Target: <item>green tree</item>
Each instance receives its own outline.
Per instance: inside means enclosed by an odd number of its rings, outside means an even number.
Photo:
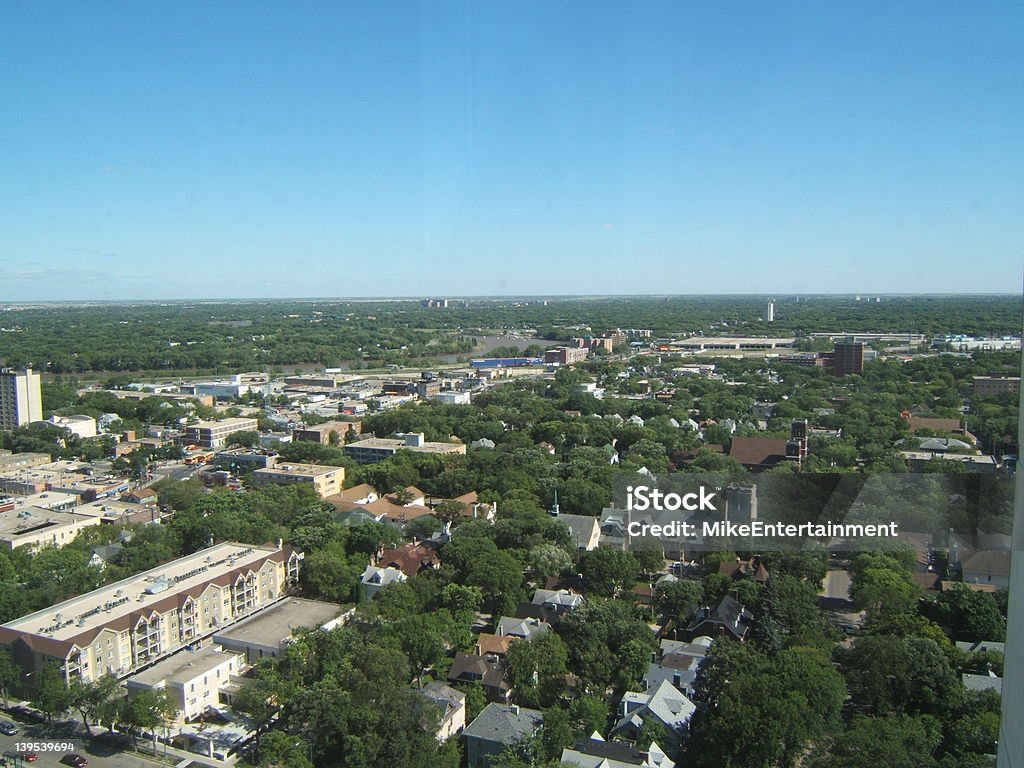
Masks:
[[[549,632],[527,641],[514,641],[506,654],[506,676],[514,692],[517,702],[528,707],[551,707],[565,690],[565,676],[567,672],[568,650],[563,640],[556,634]]]
[[[54,718],[59,716],[66,712],[72,703],[69,688],[59,667],[53,663],[45,665],[37,674],[36,691],[32,699],[32,705],[45,715],[47,724],[52,726]]]
[[[630,588],[635,584],[640,572],[640,567],[636,559],[630,552],[611,548],[600,548],[581,554],[580,567],[586,590],[594,595],[610,597]]]

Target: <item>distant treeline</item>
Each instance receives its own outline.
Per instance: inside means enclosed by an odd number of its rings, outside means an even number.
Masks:
[[[446,309],[426,308],[414,301],[371,302],[335,301],[109,305],[8,308],[0,317],[0,363],[55,373],[151,370],[230,371],[302,364],[331,366],[346,363],[371,366],[444,356],[474,354],[477,337],[502,330],[534,329],[537,335],[555,342],[577,335],[597,334],[617,328],[647,328],[657,337],[700,332],[803,336],[812,332],[900,332],[934,334],[1006,335],[1021,332],[1022,298],[1011,296],[940,297],[918,296],[856,301],[850,297],[775,297],[775,323],[763,322],[766,297],[707,297],[556,299],[547,301],[478,300]]]

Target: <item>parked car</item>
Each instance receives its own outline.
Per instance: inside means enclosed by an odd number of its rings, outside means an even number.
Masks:
[[[0,733],[10,736],[16,735],[18,732],[18,728],[14,723],[7,721],[2,721],[0,724]]]
[[[71,766],[74,768],[82,768],[88,764],[88,760],[83,756],[71,752],[63,757],[60,762],[66,765]]]
[[[3,752],[3,757],[8,760],[14,761],[16,765],[18,760],[22,760],[26,762],[34,762],[38,759],[38,755],[33,752],[20,752],[10,750]]]

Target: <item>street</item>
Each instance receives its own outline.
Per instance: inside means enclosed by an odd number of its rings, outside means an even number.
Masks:
[[[202,768],[209,764],[180,757],[173,763],[158,762],[108,745],[83,739],[79,724],[57,724],[51,728],[43,724],[27,723],[13,719],[4,713],[0,719],[14,722],[20,732],[13,736],[0,735],[0,753],[18,752],[17,743],[49,743],[58,744],[72,741],[74,749],[50,752],[35,749],[39,759],[34,762],[12,763],[19,767],[60,768],[64,766],[59,760],[71,751],[88,758],[88,768],[156,768],[162,765],[188,766],[192,768]]]

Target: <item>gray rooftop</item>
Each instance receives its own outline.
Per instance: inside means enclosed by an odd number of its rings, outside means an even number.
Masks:
[[[340,605],[325,602],[295,598],[288,598],[216,634],[215,641],[221,638],[237,642],[268,646],[274,646],[291,637],[293,629],[302,628],[319,628],[341,616],[343,609]]]
[[[184,651],[174,654],[142,672],[131,677],[130,682],[136,682],[152,687],[164,681],[171,683],[183,683],[228,662],[230,658],[242,659],[241,655],[235,652],[221,650],[219,646],[211,645],[196,651]]]
[[[529,736],[543,724],[543,713],[537,710],[509,705],[489,703],[464,731],[464,737],[473,737],[486,741],[508,745],[516,743]]]

